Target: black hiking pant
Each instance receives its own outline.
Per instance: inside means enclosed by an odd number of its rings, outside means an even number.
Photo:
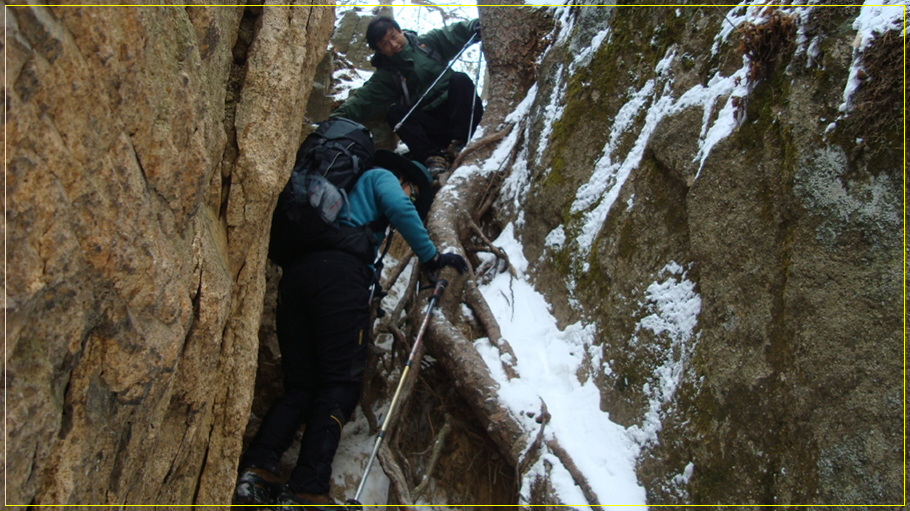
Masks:
[[[338,251],[320,251],[306,256],[298,262],[285,266],[280,280],[276,323],[284,381],[284,392],[271,407],[241,462],[241,468],[258,467],[278,473],[279,460],[291,444],[298,429],[305,424],[298,461],[287,484],[290,491],[320,494],[329,493],[332,462],[340,440],[343,425],[351,415],[359,399],[367,351],[367,329],[369,325],[369,286],[372,276],[370,268],[352,255]]]
[[[403,124],[397,133],[399,137],[407,146],[411,154],[411,159],[423,162],[430,156],[443,152],[453,140],[468,141],[469,133],[473,134],[483,115],[483,108],[481,100],[476,94],[474,83],[469,76],[464,73],[456,72],[450,77],[447,102],[434,110],[426,111],[415,109]],[[395,104],[388,108],[386,119],[393,129],[407,114],[411,107],[399,104]],[[473,125],[471,121],[471,112],[472,100],[474,104]]]

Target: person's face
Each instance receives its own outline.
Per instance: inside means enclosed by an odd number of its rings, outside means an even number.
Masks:
[[[406,39],[402,31],[394,28],[393,26],[387,29],[385,36],[376,43],[377,49],[380,53],[388,57],[391,57],[400,52],[406,43]]]

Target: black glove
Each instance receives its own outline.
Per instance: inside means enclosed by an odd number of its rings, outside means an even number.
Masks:
[[[468,269],[468,264],[462,256],[454,253],[449,253],[441,254],[437,252],[433,259],[425,263],[425,267],[431,272],[435,272],[447,266],[452,267],[462,274]]]
[[[481,27],[479,19],[475,19],[471,25],[471,30],[473,34],[476,34],[478,40],[479,39],[481,38]]]

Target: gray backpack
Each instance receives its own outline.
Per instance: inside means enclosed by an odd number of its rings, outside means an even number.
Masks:
[[[343,225],[339,220],[348,217],[350,207],[347,195],[363,172],[371,167],[374,153],[372,134],[362,125],[346,118],[336,117],[320,123],[315,131],[306,138],[298,150],[294,167],[288,182],[280,194],[273,217],[270,241],[269,256],[276,264],[284,265],[314,250],[337,249],[352,253],[368,263],[372,263],[374,252],[371,226],[352,227]]]

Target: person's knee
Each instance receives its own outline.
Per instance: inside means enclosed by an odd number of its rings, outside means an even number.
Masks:
[[[315,393],[319,383],[314,378],[312,373],[308,371],[300,371],[298,367],[288,361],[288,364],[282,359],[283,379],[283,392],[287,395],[292,395],[300,399],[311,399]]]
[[[323,396],[329,410],[340,415],[336,417],[342,425],[349,420],[360,398],[360,383],[349,383],[347,384],[337,385],[325,390]]]
[[[462,72],[454,72],[450,78],[450,87],[469,87],[473,88],[474,84],[470,77],[466,74]]]
[[[476,92],[474,84],[470,77],[463,73],[454,73],[450,79],[449,88],[449,93],[450,107],[469,111],[473,103],[475,111],[479,102],[476,98]]]
[[[390,125],[394,126],[404,118],[408,111],[408,107],[397,103],[392,105],[387,109],[386,114],[386,120]]]

